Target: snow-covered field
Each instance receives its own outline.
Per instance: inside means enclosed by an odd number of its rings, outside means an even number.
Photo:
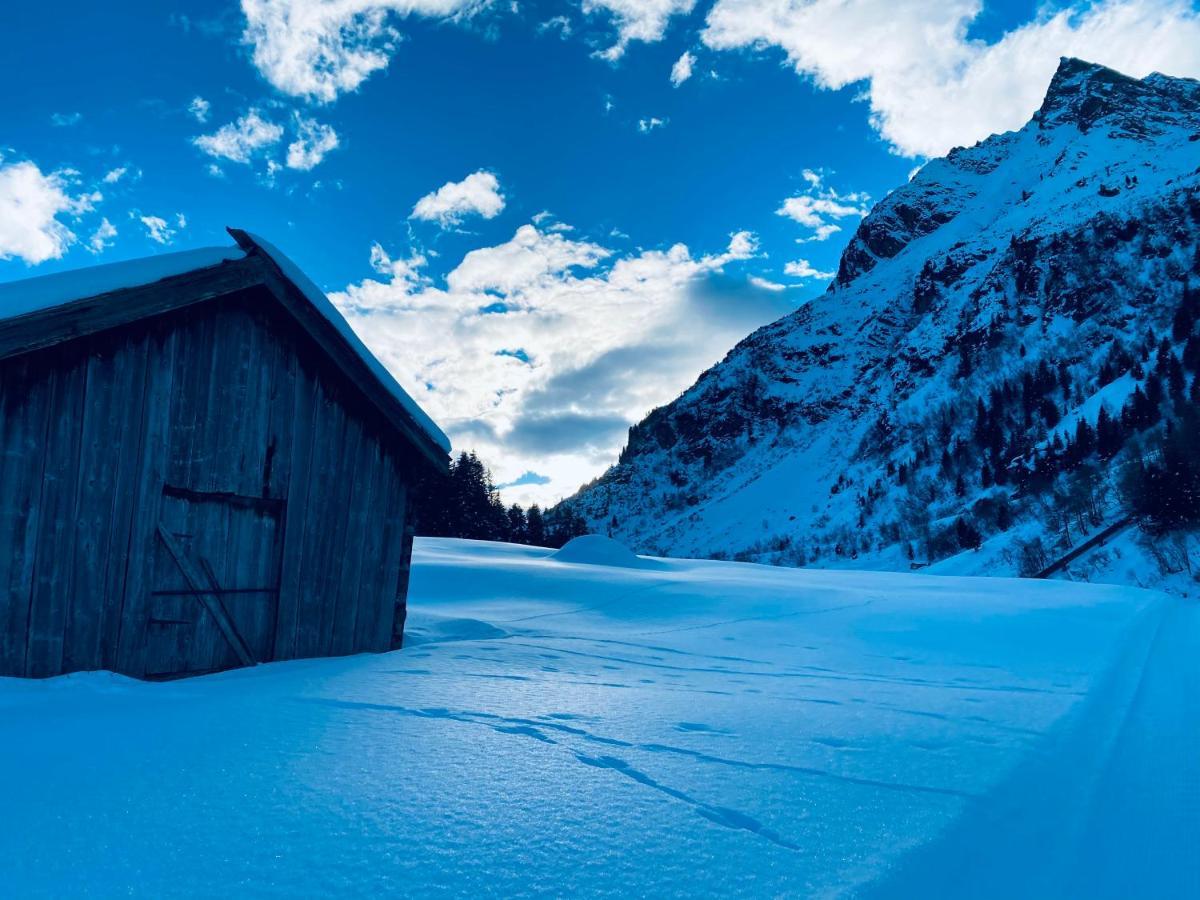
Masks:
[[[285,663],[173,683],[146,684],[97,673],[36,682],[0,680],[0,879],[6,895],[129,895],[360,894],[531,896],[824,896],[1189,896],[1200,886],[1194,843],[1200,824],[1200,621],[1196,604],[1137,589],[1042,582],[779,569],[729,563],[643,560],[597,545],[557,558],[535,548],[446,540],[417,541],[406,649],[393,654]]]

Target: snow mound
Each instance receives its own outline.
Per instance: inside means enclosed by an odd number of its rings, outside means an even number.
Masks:
[[[630,568],[656,568],[654,561],[637,556],[624,544],[602,535],[591,534],[574,538],[553,554],[551,558],[560,562],[575,563]]]
[[[444,618],[426,617],[430,620],[405,630],[405,646],[455,641],[489,640],[506,637],[508,633],[486,622],[471,618]]]

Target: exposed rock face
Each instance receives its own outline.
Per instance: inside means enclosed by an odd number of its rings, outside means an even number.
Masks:
[[[965,484],[940,484],[933,458],[968,441],[977,401],[1045,364],[1071,383],[1057,400],[1057,415],[1069,416],[1105,387],[1102,367],[1117,345],[1164,332],[1189,283],[1200,286],[1200,82],[1157,75],[1137,80],[1080,60],[1064,59],[1040,109],[1022,130],[999,135],[926,164],[911,181],[882,200],[862,222],[844,251],[836,279],[823,296],[746,338],[681,396],[634,427],[618,464],[566,502],[592,524],[642,552],[730,556],[785,563],[857,556],[866,564],[908,566],[898,550],[935,522],[953,518],[996,491],[968,472]],[[1055,426],[1037,416],[1009,423],[1005,449],[1034,447],[1050,438]],[[1032,499],[1009,487],[1016,528],[1031,528]]]

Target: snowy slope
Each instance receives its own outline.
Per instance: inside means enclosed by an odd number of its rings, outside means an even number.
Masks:
[[[1063,60],[1041,109],[1027,126],[930,162],[865,217],[843,254],[837,277],[825,295],[745,339],[680,398],[634,427],[620,463],[565,503],[591,524],[645,552],[746,559],[784,564],[902,568],[925,560],[925,551],[906,552],[995,492],[981,482],[982,456],[956,456],[950,476],[937,465],[939,453],[969,442],[978,400],[1046,365],[1053,374],[1065,369],[1072,386],[1053,398],[1067,425],[1097,415],[1101,403],[1120,404],[1134,380],[1126,373],[1105,391],[1100,369],[1116,345],[1132,350],[1147,332],[1169,333],[1172,315],[1187,287],[1200,288],[1200,82],[1155,75],[1139,81],[1079,60]],[[1037,416],[1008,430],[1004,440],[1023,449],[1044,448],[1057,429]],[[1031,495],[1004,489],[1018,522],[1038,519]],[[992,465],[1011,465],[1011,456],[997,456]],[[964,478],[962,493],[955,493],[955,474]]]
[[[420,538],[416,543],[407,649],[392,654],[283,663],[180,682],[148,684],[97,673],[41,681],[0,680],[0,849],[6,893],[13,895],[132,895],[681,896],[835,896],[867,890],[912,897],[911,885],[949,884],[976,859],[1008,879],[1074,880],[1094,849],[1127,878],[1155,876],[1146,886],[1184,884],[1197,875],[1194,854],[1167,855],[1198,823],[1185,775],[1153,780],[1196,750],[1195,719],[1184,686],[1196,683],[1200,628],[1195,609],[1159,594],[1127,588],[852,572],[806,571],[714,562],[630,559],[614,547],[581,546],[559,559],[537,548]],[[1069,853],[1028,840],[1029,819],[1051,827],[1072,816],[1083,831]],[[998,863],[996,845],[1022,848],[1023,856]],[[1133,849],[1112,839],[1136,830],[1147,840]]]

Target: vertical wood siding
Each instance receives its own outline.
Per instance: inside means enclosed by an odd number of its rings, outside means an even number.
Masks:
[[[379,422],[361,395],[260,288],[0,362],[0,675],[42,676],[103,667],[139,677],[187,674],[239,664],[211,609],[232,625],[257,661],[384,650],[398,644],[411,548],[410,485],[421,463],[416,450]],[[191,575],[208,580],[203,604],[157,534],[161,524],[195,565]]]

